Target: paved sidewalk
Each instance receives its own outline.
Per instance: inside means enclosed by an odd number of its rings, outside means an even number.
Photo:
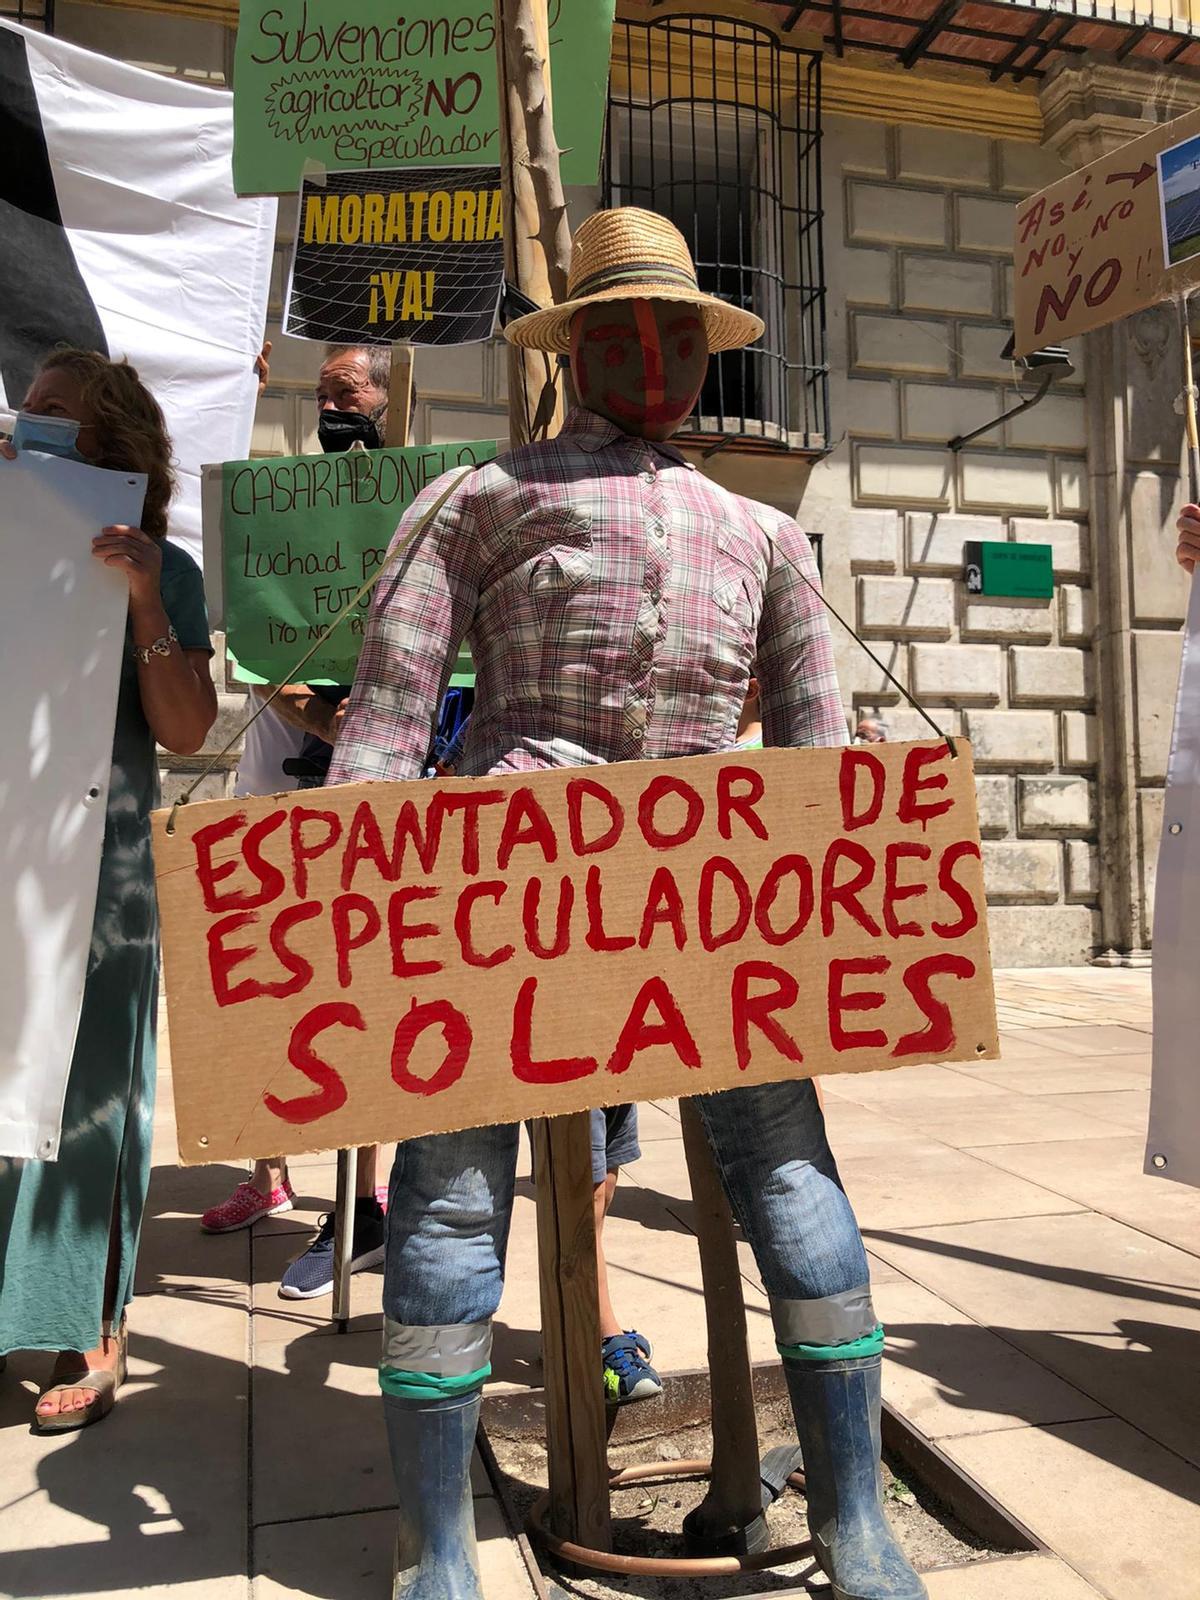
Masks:
[[[1140,1175],[1149,1065],[1149,975],[1089,970],[1006,973],[1000,982],[1003,1061],[970,1068],[923,1067],[825,1080],[831,1135],[873,1258],[876,1299],[890,1338],[885,1388],[892,1402],[1035,1533],[1050,1553],[931,1574],[931,1600],[1195,1600],[1200,1553],[1200,1193]],[[131,1377],[113,1418],[79,1436],[42,1441],[27,1429],[35,1384],[49,1368],[48,1357],[15,1356],[0,1383],[0,1593],[23,1596],[145,1595],[382,1600],[387,1596],[393,1498],[376,1393],[380,1276],[355,1279],[355,1320],[344,1338],[330,1332],[326,1302],[296,1306],[276,1297],[277,1278],[333,1195],[333,1162],[314,1158],[294,1164],[300,1210],[260,1225],[253,1236],[202,1237],[195,1217],[240,1175],[234,1168],[174,1168],[168,1073],[163,1072],[151,1203],[132,1318]],[[673,1106],[651,1106],[643,1111],[644,1158],[622,1183],[608,1241],[614,1293],[622,1317],[651,1334],[666,1371],[704,1365],[703,1326],[683,1154]],[[540,1385],[532,1193],[521,1180],[497,1339],[495,1384],[515,1390]],[[528,1600],[533,1591],[482,1473],[476,1473],[477,1509],[489,1600]],[[766,1301],[748,1252],[742,1251],[754,1355],[773,1355]]]

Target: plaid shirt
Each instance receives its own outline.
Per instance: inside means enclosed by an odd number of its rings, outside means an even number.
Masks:
[[[469,640],[477,675],[475,706],[458,772],[462,776],[714,752],[732,748],[753,663],[761,687],[765,743],[777,746],[841,745],[847,740],[825,611],[781,553],[818,584],[811,546],[794,522],[777,511],[734,495],[702,476],[674,448],[633,437],[588,411],[574,410],[555,439],[520,448],[474,470],[378,584],[351,697],[338,738],[328,782],[413,779],[422,773],[436,714],[462,640]],[[426,488],[399,526],[400,539],[446,487],[444,478]]]

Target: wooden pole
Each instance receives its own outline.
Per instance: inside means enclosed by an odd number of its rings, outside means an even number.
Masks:
[[[1188,459],[1189,499],[1194,504],[1200,496],[1200,433],[1197,422],[1197,393],[1195,379],[1189,297],[1186,291],[1180,297],[1180,315],[1184,361],[1184,409],[1186,440]]]
[[[412,413],[414,353],[412,345],[402,343],[392,345],[387,418],[384,443],[390,448],[402,448],[409,443]]]
[[[337,1151],[336,1212],[336,1225],[334,1247],[333,1298],[332,1316],[339,1333],[347,1333],[350,1316],[351,1268],[353,1253],[353,1234],[356,1212],[357,1147]]]
[[[332,1318],[339,1333],[346,1333],[350,1318],[351,1272],[353,1230],[356,1217],[357,1149],[348,1149],[337,1153],[335,1259],[333,1285]],[[412,399],[413,346],[402,343],[392,345],[387,414],[384,443],[391,448],[407,446],[411,423]]]
[[[534,1137],[551,1526],[559,1536],[598,1550],[611,1549],[605,1407],[601,1377],[589,1115],[581,1113],[535,1122]],[[541,308],[565,297],[570,241],[551,112],[546,0],[495,0],[500,116],[501,177],[506,275],[511,284]],[[554,356],[509,347],[510,440],[515,447],[538,434],[552,437],[562,421],[561,391],[547,388],[556,371]]]
[[[505,267],[507,280],[541,308],[565,298],[570,252],[570,234],[553,125],[548,57],[547,0],[495,0],[500,118],[501,181],[504,210]],[[561,390],[553,402],[542,400],[547,384],[556,374],[556,356],[509,347],[510,441],[514,446],[528,441],[537,432],[553,435],[562,421]]]
[[[701,1118],[692,1102],[680,1100],[681,1125],[695,1213],[707,1325],[713,1445],[711,1476],[705,1498],[685,1522],[685,1530],[701,1545],[718,1549],[754,1529],[765,1549],[765,1527],[756,1527],[762,1519],[762,1489],[759,1472],[759,1450],[743,1290],[732,1217]]]
[[[612,1549],[606,1444],[607,1428],[601,1379],[590,1126],[587,1112],[536,1121],[533,1126],[548,1469],[551,1529],[560,1536],[597,1551]]]

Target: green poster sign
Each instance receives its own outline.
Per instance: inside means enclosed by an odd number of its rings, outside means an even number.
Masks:
[[[494,165],[498,162],[498,92],[492,0],[357,0],[352,8],[342,0],[242,0],[237,34],[234,85],[234,184],[238,194],[297,191],[306,161],[333,170],[378,167]],[[554,119],[564,183],[591,184],[597,182],[615,0],[549,0]]]
[[[494,458],[498,445],[490,441],[435,446],[228,462],[221,469],[221,573],[227,641],[241,677],[249,681],[287,682],[298,660],[380,566],[404,510],[428,484],[448,470]],[[304,670],[305,682],[351,682],[370,604],[369,597],[340,626]]]
[[[993,541],[970,541],[965,544],[965,580],[968,593],[1007,598],[1050,599],[1053,594],[1053,551],[1050,545]]]

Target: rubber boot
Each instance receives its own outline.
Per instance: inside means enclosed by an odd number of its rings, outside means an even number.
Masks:
[[[880,1495],[881,1356],[839,1361],[809,1362],[784,1360],[783,1364],[803,1455],[810,1532],[817,1561],[831,1581],[834,1600],[927,1600],[927,1590],[903,1553],[886,1519]]]
[[[385,1394],[382,1399],[399,1505],[399,1524],[392,1600],[484,1600],[478,1568],[470,1470],[480,1409],[479,1390],[467,1396],[453,1395],[438,1399],[408,1400]]]

